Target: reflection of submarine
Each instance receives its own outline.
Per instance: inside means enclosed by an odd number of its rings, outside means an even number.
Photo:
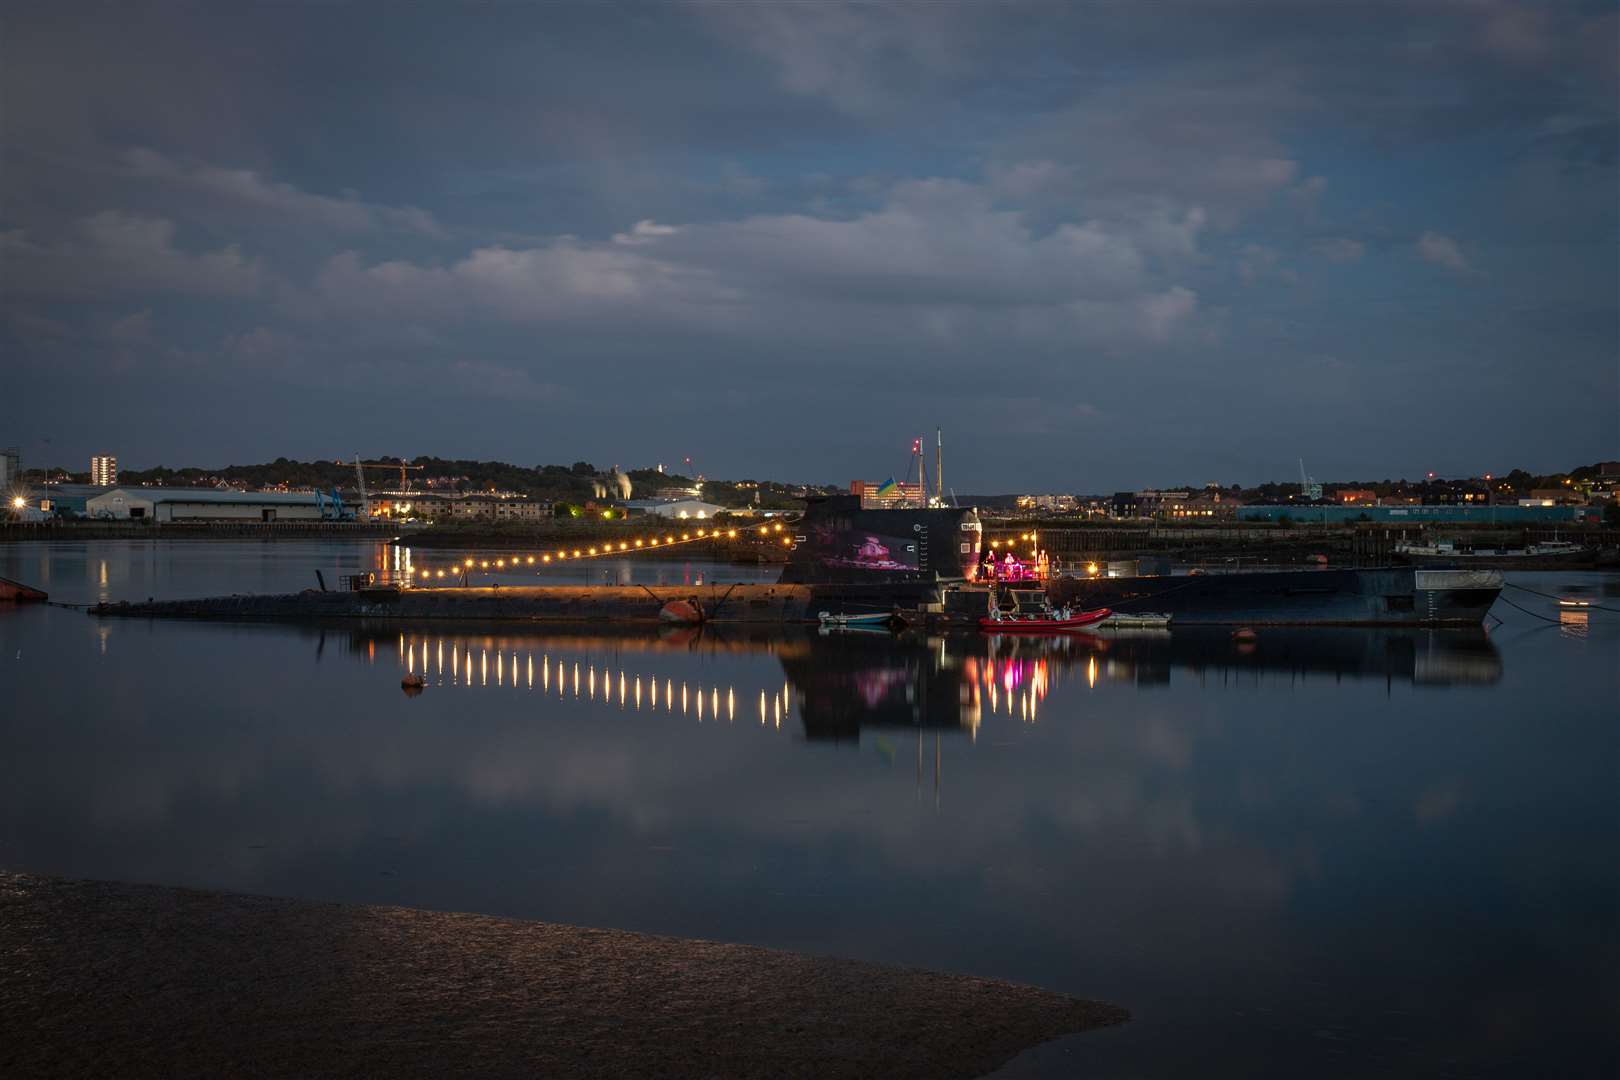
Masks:
[[[1175,667],[1194,672],[1220,671],[1332,676],[1352,679],[1381,678],[1425,685],[1490,684],[1501,679],[1501,657],[1488,636],[1481,631],[1370,630],[1347,628],[1293,628],[1259,632],[1251,639],[1236,639],[1224,629],[1189,627],[1156,636],[1088,636],[1071,643],[1045,643],[1048,659],[1085,663],[1097,659],[1103,679],[1131,681],[1140,684],[1167,683]],[[961,643],[971,647],[971,637]]]
[[[807,739],[856,739],[862,728],[882,727],[945,730],[973,730],[979,722],[978,688],[964,677],[959,656],[947,652],[940,639],[839,634],[809,638],[809,648],[782,649],[779,654],[784,671],[798,692],[801,716]]]

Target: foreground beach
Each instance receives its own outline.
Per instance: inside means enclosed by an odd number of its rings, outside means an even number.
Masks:
[[[320,904],[206,891],[0,873],[0,1004],[10,1033],[0,1046],[0,1070],[9,1075],[423,1075],[971,1077],[987,1073],[1026,1048],[1056,1036],[1124,1022],[1125,1010],[1021,985],[727,944],[405,908]]]

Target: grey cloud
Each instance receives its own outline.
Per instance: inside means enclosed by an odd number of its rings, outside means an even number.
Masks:
[[[264,279],[258,262],[244,256],[234,243],[216,251],[191,254],[175,246],[176,225],[170,220],[141,217],[109,209],[76,222],[68,235],[51,244],[38,244],[21,231],[0,234],[0,255],[7,267],[7,293],[92,298],[112,293],[146,293],[169,292],[203,296],[245,296],[258,292]]]
[[[1334,237],[1321,241],[1316,248],[1322,256],[1332,262],[1340,263],[1353,262],[1361,259],[1365,251],[1365,244],[1361,241],[1344,237]]]
[[[1434,231],[1425,231],[1416,242],[1417,252],[1423,260],[1464,275],[1474,269],[1454,239]]]
[[[897,325],[877,330],[880,338],[921,329],[934,337],[949,337],[984,319],[1028,336],[1051,334],[1069,339],[1112,335],[1163,343],[1195,307],[1191,290],[1158,281],[1154,256],[1193,254],[1202,219],[1194,212],[1177,219],[1153,214],[1145,221],[1064,223],[1046,233],[1035,233],[1016,212],[996,209],[983,187],[944,179],[899,184],[881,208],[849,219],[767,214],[730,222],[665,226],[645,219],[605,242],[560,238],[538,247],[482,247],[444,267],[395,261],[366,266],[354,252],[336,257],[322,271],[314,287],[329,313],[364,311],[375,317],[461,320],[473,314],[516,322],[598,323],[604,317],[742,333],[764,346],[787,325],[826,334],[828,312],[841,314],[830,326],[896,324],[895,308],[911,310]]]
[[[213,197],[252,210],[263,211],[288,220],[342,232],[366,232],[391,228],[435,237],[444,232],[432,215],[416,207],[389,207],[365,203],[354,197],[334,198],[302,191],[290,184],[268,180],[254,170],[225,168],[198,162],[180,163],[146,147],[128,150],[121,159],[130,177],[164,184],[189,196]]]

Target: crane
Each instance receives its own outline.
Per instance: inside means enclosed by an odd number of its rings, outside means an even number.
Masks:
[[[373,469],[399,470],[401,492],[408,490],[408,484],[407,471],[423,471],[427,466],[407,464],[403,458],[396,462],[360,462],[357,455],[355,463],[358,473],[362,468]],[[361,477],[362,489],[363,491],[363,477]]]
[[[1316,501],[1322,499],[1322,485],[1307,474],[1301,457],[1299,463],[1301,486],[1301,496],[1304,501]]]
[[[356,451],[353,464],[355,468],[357,480],[357,486],[359,497],[359,515],[364,518],[369,519],[371,515],[370,505],[364,477],[363,466]]]

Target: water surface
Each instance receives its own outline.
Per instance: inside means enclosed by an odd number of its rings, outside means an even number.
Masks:
[[[293,626],[95,619],[63,608],[0,609],[0,691],[10,707],[0,733],[0,866],[49,873],[498,914],[737,941],[1020,980],[1129,1006],[1132,1025],[1053,1044],[1009,1066],[1008,1075],[1596,1075],[1614,1071],[1620,960],[1620,620],[1600,611],[1550,624],[1501,604],[1490,632],[1269,631],[1250,646],[1217,632],[1060,639],[668,632],[610,635],[495,627]],[[381,545],[312,542],[0,544],[0,575],[41,585],[64,602],[298,589],[393,558]],[[1620,608],[1613,578],[1512,574],[1523,585]],[[735,580],[753,571],[693,562],[625,570]],[[425,669],[430,686],[407,696],[400,676]],[[1532,612],[1559,619],[1548,600],[1513,593]]]

